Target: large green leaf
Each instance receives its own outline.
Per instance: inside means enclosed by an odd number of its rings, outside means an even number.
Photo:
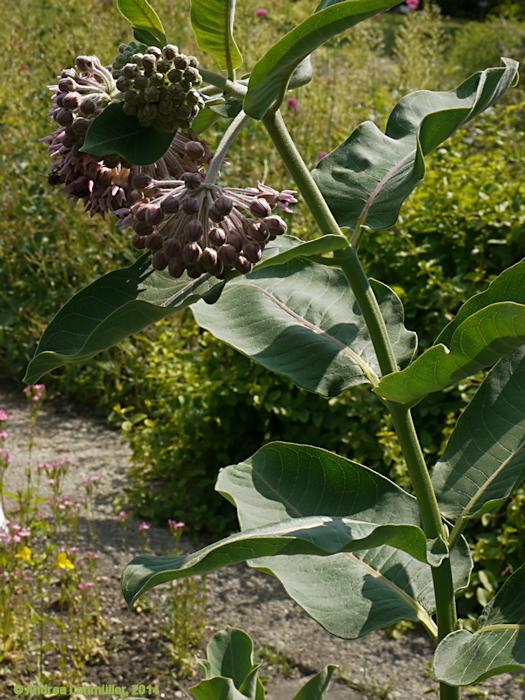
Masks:
[[[519,262],[501,273],[489,286],[486,290],[470,298],[462,305],[453,321],[448,324],[440,334],[435,342],[449,344],[453,334],[462,322],[476,312],[494,303],[510,301],[525,305],[525,258]]]
[[[45,373],[60,366],[84,361],[117,343],[132,334],[201,298],[213,301],[215,295],[219,293],[224,283],[205,275],[196,280],[184,276],[177,280],[162,272],[153,271],[150,265],[150,255],[144,255],[131,267],[109,273],[82,290],[69,300],[53,319],[41,338],[33,358],[29,364],[24,381],[32,384]]]
[[[288,377],[300,386],[323,395],[334,395],[351,386],[369,381],[375,383],[380,372],[373,346],[363,317],[343,272],[302,258],[297,259],[263,269],[256,268],[249,276],[237,278],[228,284],[211,313],[206,304],[198,303],[191,308],[200,325],[268,369]],[[415,335],[404,328],[402,303],[389,288],[379,283],[373,283],[384,316],[399,364],[403,366],[412,358],[417,342]]]
[[[509,496],[514,488],[523,482],[525,474],[525,348],[521,348],[500,361],[491,372],[460,418],[450,438],[444,453],[434,469],[433,481],[442,512],[450,518],[458,518],[462,521],[479,513],[491,505]]]
[[[342,516],[293,517],[261,527],[250,529],[232,535],[191,554],[168,557],[146,555],[137,557],[123,570],[122,589],[126,600],[130,605],[141,595],[157,585],[180,578],[206,574],[217,569],[249,560],[306,554],[324,557],[343,552],[353,552],[378,547],[385,544],[406,553],[421,562],[439,566],[447,552],[440,542],[428,544],[422,529],[414,524],[379,524]]]
[[[224,286],[223,282],[205,275],[195,281],[184,275],[177,281],[164,272],[152,271],[147,254],[141,258],[131,267],[109,273],[79,292],[68,301],[51,322],[44,334],[26,373],[26,381],[34,382],[43,374],[65,364],[81,362],[110,347],[130,335],[201,298],[212,303]],[[278,263],[283,255],[293,256],[293,248],[299,254],[316,253],[317,249],[292,236],[281,236],[266,247],[263,262],[275,257]]]
[[[446,388],[494,364],[502,357],[525,343],[525,305],[508,302],[501,302],[483,308],[469,316],[453,332],[450,342],[450,348],[442,344],[435,345],[427,350],[403,371],[383,377],[375,392],[384,399],[409,406],[413,405],[429,394]]]
[[[261,119],[272,106],[277,106],[281,103],[292,75],[299,64],[316,49],[336,34],[340,33],[375,14],[396,4],[390,0],[343,0],[321,9],[289,32],[260,59],[251,73],[248,90],[244,103],[245,112],[255,118]]]
[[[434,660],[434,673],[438,680],[452,686],[461,686],[473,684],[500,673],[515,671],[524,671],[525,665],[525,566],[523,566],[510,576],[479,618],[477,631],[473,633],[463,630],[456,631],[447,636],[438,646]]]
[[[115,102],[108,105],[101,114],[97,116],[89,126],[81,151],[101,158],[105,156],[117,154],[131,163],[137,165],[143,165],[152,163],[160,159],[168,149],[173,139],[174,134],[159,131],[153,127],[142,127],[135,116],[126,115],[123,111],[121,102]]]
[[[241,530],[259,528],[286,518],[308,517],[314,514],[336,517],[344,515],[366,522],[420,525],[420,514],[416,500],[389,480],[372,470],[319,448],[283,443],[272,443],[262,448],[250,459],[222,470],[215,488],[237,507]],[[429,615],[435,608],[431,571],[429,567],[401,551],[383,545],[372,550],[337,554],[328,557],[280,555],[254,561],[251,565],[277,575],[287,591],[311,616],[331,633],[342,638],[356,638],[402,619],[420,620],[431,630]],[[471,568],[470,556],[465,541],[461,538],[451,554],[455,588],[460,589],[467,584]]]
[[[293,700],[322,700],[328,690],[333,673],[337,666],[335,665],[328,665],[305,684],[294,697]]]
[[[242,57],[233,36],[233,28],[235,12],[235,0],[191,0],[191,20],[198,44],[200,49],[209,53],[214,58],[221,69],[237,69],[242,63]]]
[[[117,4],[118,8],[124,17],[129,21],[133,28],[136,39],[146,44],[153,44],[162,47],[167,43],[165,32],[161,21],[154,9],[147,0],[117,0]]]
[[[359,126],[350,137],[319,163],[312,173],[338,223],[352,228],[359,224],[375,229],[383,229],[395,224],[403,202],[425,175],[425,157],[456,130],[495,102],[516,81],[518,64],[511,59],[503,59],[504,67],[493,68],[473,75],[453,91],[445,92],[417,91],[403,98],[391,113],[384,135],[374,123],[366,122]]]

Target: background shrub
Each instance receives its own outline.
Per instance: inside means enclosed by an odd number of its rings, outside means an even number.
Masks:
[[[110,418],[111,425],[122,426],[133,452],[128,496],[138,515],[164,523],[168,516],[187,521],[195,533],[224,532],[233,524],[233,510],[212,488],[219,467],[245,458],[266,441],[281,439],[322,445],[390,475],[406,486],[406,474],[392,429],[374,396],[362,386],[327,402],[264,370],[197,328],[188,312],[159,324],[80,368],[55,372],[48,382],[49,392],[78,401],[81,408]],[[107,270],[130,263],[135,257],[124,234],[108,222],[89,220],[48,186],[45,146],[37,141],[49,131],[47,84],[85,48],[82,42],[88,34],[102,60],[109,62],[126,34],[112,3],[93,0],[78,3],[20,1],[13,7],[0,6],[0,41],[12,50],[0,53],[0,69],[10,77],[9,89],[0,93],[0,205],[0,272],[5,290],[0,299],[0,379],[19,382],[41,330],[70,294]],[[464,299],[487,285],[486,281],[523,256],[525,229],[525,186],[523,182],[525,105],[523,89],[514,91],[508,105],[493,111],[468,131],[459,133],[432,157],[425,182],[408,201],[398,224],[391,230],[370,235],[361,253],[372,275],[393,285],[406,305],[408,327],[419,329],[421,347],[425,349]],[[333,149],[359,122],[372,117],[382,126],[402,91],[417,88],[448,89],[470,72],[497,63],[500,54],[523,56],[525,29],[517,20],[501,19],[463,24],[444,22],[431,6],[407,16],[386,15],[362,25],[324,47],[315,57],[315,81],[296,92],[297,103],[285,105],[286,118],[310,165],[315,165],[320,151]],[[472,524],[475,558],[483,551],[488,560],[477,573],[465,604],[465,612],[490,593],[505,568],[523,560],[524,521],[520,510],[525,494],[521,492],[503,509]],[[224,177],[231,182],[264,180],[282,188],[291,184],[282,166],[273,156],[261,128],[253,124],[242,135]],[[272,40],[311,10],[311,2],[268,1],[269,17],[254,22],[255,1],[238,3],[246,64],[253,65],[262,43]],[[442,402],[424,401],[414,412],[426,454],[432,464],[453,421],[479,382],[479,377],[445,393]],[[292,233],[306,239],[316,234],[313,222],[299,206],[292,220]],[[187,12],[188,1],[176,5],[163,0],[157,6],[170,27],[180,27],[179,14]],[[196,51],[191,37],[185,28],[176,40],[189,53]]]

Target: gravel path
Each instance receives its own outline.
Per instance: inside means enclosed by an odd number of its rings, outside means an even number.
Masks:
[[[339,676],[328,696],[329,700],[354,700],[366,698],[373,700],[412,700],[435,697],[430,676],[431,646],[425,637],[413,631],[397,641],[377,632],[355,642],[347,642],[331,637],[289,600],[278,582],[270,577],[237,565],[207,577],[207,617],[206,638],[223,626],[239,626],[251,634],[257,643],[278,653],[279,661],[263,671],[270,676],[268,700],[289,700],[303,681],[327,663],[337,663],[340,669]],[[73,465],[66,483],[66,492],[72,493],[87,476],[96,473],[100,477],[93,516],[101,564],[99,570],[106,586],[116,620],[131,628],[130,640],[120,640],[120,657],[116,651],[109,668],[91,668],[90,683],[117,682],[117,669],[123,679],[131,663],[145,657],[139,655],[130,659],[136,640],[152,648],[158,646],[158,635],[149,636],[155,626],[146,620],[143,631],[129,623],[130,616],[119,594],[118,581],[121,569],[129,558],[112,501],[123,489],[130,454],[119,434],[94,421],[75,415],[70,408],[55,404],[45,406],[36,431],[35,462],[64,456],[70,458]],[[11,416],[8,426],[8,444],[13,460],[7,476],[7,487],[14,490],[24,477],[28,415],[25,401],[0,388],[0,405],[8,409]],[[504,675],[483,685],[472,697],[496,698],[500,700],[525,698],[521,678]],[[166,531],[154,528],[149,531],[153,550],[158,553],[166,552],[170,541]],[[128,543],[138,550],[141,545],[135,534]],[[82,535],[87,538],[88,527],[83,522]],[[176,691],[175,696],[186,697],[184,691]],[[130,682],[143,682],[137,677]]]

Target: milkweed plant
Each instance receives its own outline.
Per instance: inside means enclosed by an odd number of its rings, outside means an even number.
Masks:
[[[203,59],[188,55],[169,40],[159,16],[146,0],[118,0],[119,9],[132,27],[133,37],[107,65],[93,55],[78,56],[51,87],[52,132],[46,139],[51,160],[49,182],[82,203],[87,214],[113,216],[140,254],[133,266],[110,272],[73,296],[48,324],[24,378],[30,384],[52,369],[85,360],[156,321],[189,306],[198,324],[264,367],[327,399],[365,383],[390,415],[406,462],[414,496],[371,468],[314,446],[274,442],[219,472],[215,489],[236,507],[241,531],[191,554],[172,557],[138,556],[123,570],[122,591],[129,605],[154,586],[242,562],[277,577],[287,592],[328,633],[351,641],[404,619],[419,623],[436,645],[433,669],[441,700],[458,700],[461,688],[499,673],[525,669],[525,565],[512,573],[480,616],[473,632],[459,627],[454,598],[468,583],[473,564],[463,532],[469,521],[497,508],[525,478],[525,259],[504,271],[481,293],[466,301],[428,349],[417,355],[417,333],[405,329],[402,302],[391,288],[366,276],[358,249],[374,242],[374,232],[393,226],[404,201],[425,176],[425,157],[455,132],[497,102],[518,80],[518,63],[506,57],[499,66],[475,73],[450,92],[417,91],[402,98],[392,111],[384,132],[367,120],[310,171],[300,155],[279,108],[292,90],[312,80],[312,53],[326,41],[398,3],[388,0],[323,0],[313,13],[263,53],[250,73],[240,72],[242,57],[234,37],[235,0],[192,0],[190,21]],[[192,691],[195,698],[264,698],[264,690],[251,656],[251,641],[242,632],[230,629],[212,638],[202,680]],[[454,428],[437,464],[426,464],[410,410],[422,400],[439,401],[440,393],[482,370],[490,370]],[[225,159],[235,161],[236,139],[252,119],[260,122],[295,184],[283,192],[266,182],[222,183]],[[317,236],[306,242],[287,234],[287,214],[297,206],[307,207],[317,225]],[[334,667],[327,667],[294,697],[323,698]],[[206,129],[223,130],[215,152],[206,141]]]

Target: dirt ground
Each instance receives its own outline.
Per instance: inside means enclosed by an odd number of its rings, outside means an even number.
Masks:
[[[349,642],[331,637],[286,596],[277,580],[243,566],[235,566],[207,576],[207,613],[205,641],[216,631],[228,625],[244,628],[267,653],[262,672],[269,677],[267,697],[271,700],[290,700],[305,680],[328,663],[338,663],[339,670],[328,696],[329,700],[413,700],[436,697],[430,673],[431,646],[425,637],[413,630],[397,640],[377,632],[357,641]],[[188,698],[188,682],[169,681],[169,661],[159,628],[159,620],[155,605],[145,614],[128,612],[119,590],[120,572],[129,558],[113,503],[125,484],[129,453],[119,434],[94,421],[76,415],[70,407],[56,404],[46,405],[36,430],[35,462],[58,457],[69,458],[73,464],[65,491],[73,493],[82,480],[92,473],[99,476],[94,516],[103,607],[108,621],[107,656],[87,669],[85,682],[95,684],[131,684],[159,681],[162,698]],[[23,477],[28,421],[27,405],[20,397],[0,388],[0,406],[9,409],[8,444],[13,460],[7,475],[7,487],[13,490]],[[506,674],[485,683],[464,696],[510,700],[525,698],[524,678]],[[166,553],[171,544],[166,531],[153,527],[149,532],[153,550],[159,554]],[[15,697],[0,676],[0,699]],[[137,552],[141,549],[138,535],[134,534],[127,544]],[[87,524],[83,522],[81,536],[88,537]],[[183,550],[191,546],[183,540]]]

